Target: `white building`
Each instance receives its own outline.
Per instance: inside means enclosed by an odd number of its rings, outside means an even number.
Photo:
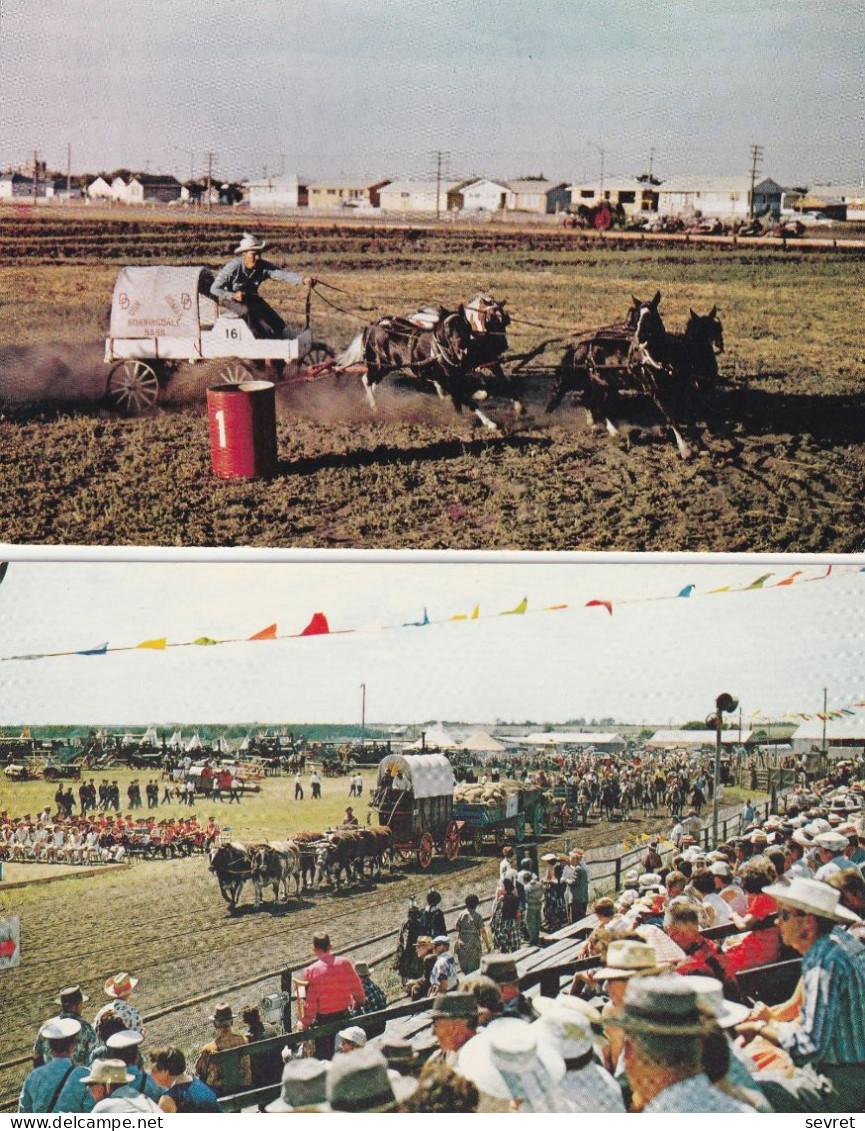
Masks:
[[[830,754],[849,758],[865,751],[865,715],[860,713],[853,715],[845,715],[839,718],[827,718],[825,722],[816,716],[802,723],[790,737],[794,752],[798,754],[810,752],[814,748],[822,748],[825,725],[826,744]]]
[[[751,181],[749,175],[722,177],[696,176],[671,177],[658,186],[658,212],[662,215],[692,217],[698,212],[703,216],[731,220],[748,218],[751,213]],[[753,213],[759,216],[768,211],[775,219],[780,216],[783,188],[770,178],[765,178],[754,186]]]
[[[506,209],[513,211],[523,211],[538,214],[552,214],[564,210],[571,201],[566,182],[554,182],[546,180],[529,178],[507,181]]]
[[[301,183],[296,175],[291,174],[248,182],[246,187],[249,206],[251,210],[271,210],[294,209],[308,204],[307,186]]]
[[[401,180],[388,183],[379,192],[380,207],[382,212],[413,214],[420,213],[434,214],[438,212],[442,213],[459,209],[459,204],[453,202],[453,195],[460,182],[442,180],[438,182],[434,180]]]
[[[508,186],[506,182],[483,178],[479,178],[471,181],[464,182],[458,190],[461,199],[461,210],[468,212],[477,212],[484,211],[493,212],[505,210],[507,203]]]
[[[676,749],[692,749],[706,746],[714,747],[716,743],[716,732],[710,729],[702,730],[671,729],[657,731],[644,743],[647,748],[675,750]],[[750,729],[741,732],[737,729],[724,729],[721,734],[721,747],[738,745],[747,746],[752,742],[753,733]]]
[[[88,184],[86,188],[86,196],[91,199],[112,199],[112,189],[111,185],[105,178],[100,175]]]
[[[568,745],[586,748],[592,747],[601,752],[616,752],[624,750],[627,744],[624,738],[620,734],[609,732],[542,732],[531,734],[517,741],[522,745],[538,748],[552,748]]]
[[[576,209],[581,205],[591,208],[603,201],[607,201],[612,207],[621,205],[626,215],[630,216],[639,213],[658,212],[658,186],[638,181],[632,177],[622,179],[605,179],[602,185],[599,180],[582,182],[568,186],[572,208]]]
[[[171,176],[144,174],[136,174],[130,180],[126,190],[125,199],[127,203],[138,204],[151,202],[166,203],[181,200],[181,184],[177,179]]]

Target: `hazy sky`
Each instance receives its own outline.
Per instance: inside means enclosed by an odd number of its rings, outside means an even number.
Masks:
[[[433,719],[542,721],[612,716],[621,721],[676,723],[706,716],[721,690],[739,697],[744,715],[818,711],[826,685],[831,710],[865,699],[865,571],[838,565],[829,580],[801,583],[824,572],[824,565],[783,562],[596,564],[312,562],[254,564],[55,562],[13,562],[0,589],[0,656],[140,643],[163,636],[176,643],[201,637],[243,637],[244,643],[0,663],[0,724],[51,723],[159,724],[170,721],[359,722],[361,681],[367,684],[367,720],[411,723]],[[432,621],[469,613],[480,604],[480,620],[304,639],[246,643],[247,637],[276,621],[280,633],[300,632],[315,612],[325,612],[333,629],[420,621],[426,608]],[[746,586],[768,572],[767,587],[800,569],[794,585],[736,593],[703,595],[720,586]],[[525,616],[495,616],[525,598],[530,602]],[[697,587],[688,599],[641,601],[647,597],[672,597],[690,584]],[[613,614],[584,604],[593,599],[613,601]],[[541,607],[564,603],[569,609],[542,613]]]
[[[452,174],[597,176],[603,147],[606,176],[644,172],[653,146],[656,173],[747,173],[751,142],[764,145],[763,171],[785,183],[859,179],[863,174],[862,54],[865,5],[856,0],[431,0],[3,0],[0,12],[0,166],[21,164],[37,149],[50,165],[65,169],[67,143],[71,143],[73,171],[92,172],[125,166],[201,176],[207,149],[214,152],[219,177],[297,171],[308,177],[430,174],[433,149],[449,151]]]

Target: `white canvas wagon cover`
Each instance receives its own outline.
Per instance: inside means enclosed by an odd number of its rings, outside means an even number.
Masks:
[[[212,325],[218,312],[216,301],[208,295],[213,273],[207,268],[199,266],[162,266],[132,266],[121,269],[114,287],[111,313],[110,336],[114,338],[156,338],[164,336],[175,338],[199,338],[202,324]]]
[[[416,799],[443,796],[452,796],[455,782],[453,770],[449,761],[445,755],[439,754],[406,755],[398,754],[390,754],[379,764],[378,783],[381,784],[395,772],[399,772],[411,782],[413,792]]]

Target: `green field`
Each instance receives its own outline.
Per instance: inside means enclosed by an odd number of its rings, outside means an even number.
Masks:
[[[0,324],[0,441],[17,454],[0,481],[0,539],[22,543],[55,543],[412,548],[849,551],[860,548],[863,523],[865,344],[850,296],[862,293],[865,268],[860,250],[753,247],[597,239],[559,230],[434,230],[261,224],[275,242],[274,258],[341,288],[313,298],[314,335],[339,350],[373,317],[433,303],[454,307],[482,289],[508,301],[511,350],[520,352],[557,338],[521,377],[529,416],[516,425],[505,403],[490,410],[505,427],[503,436],[476,435],[469,417],[390,378],[380,392],[380,415],[372,418],[355,376],[278,390],[279,472],[270,482],[218,481],[211,473],[203,396],[214,367],[184,367],[165,388],[161,407],[144,419],[120,420],[101,406],[107,372],[100,357],[114,277],[122,263],[225,261],[237,230],[220,222],[52,221],[0,221],[3,293],[14,295],[14,316]],[[556,362],[574,333],[621,319],[633,294],[647,298],[659,288],[667,327],[681,330],[690,310],[719,309],[726,343],[716,401],[727,426],[719,435],[702,434],[706,447],[686,464],[646,408],[629,400],[619,437],[589,431],[575,402],[548,416],[544,411]],[[265,296],[297,324],[302,318],[300,290],[272,282]]]

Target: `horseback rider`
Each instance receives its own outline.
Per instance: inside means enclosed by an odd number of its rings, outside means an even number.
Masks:
[[[245,319],[257,338],[282,338],[286,329],[286,323],[258,293],[259,286],[267,279],[275,279],[311,288],[318,281],[312,276],[303,277],[296,273],[279,268],[273,263],[262,258],[261,254],[268,246],[265,241],[256,239],[251,233],[244,233],[239,245],[235,249],[235,256],[218,273],[211,287],[211,294],[224,307]]]

